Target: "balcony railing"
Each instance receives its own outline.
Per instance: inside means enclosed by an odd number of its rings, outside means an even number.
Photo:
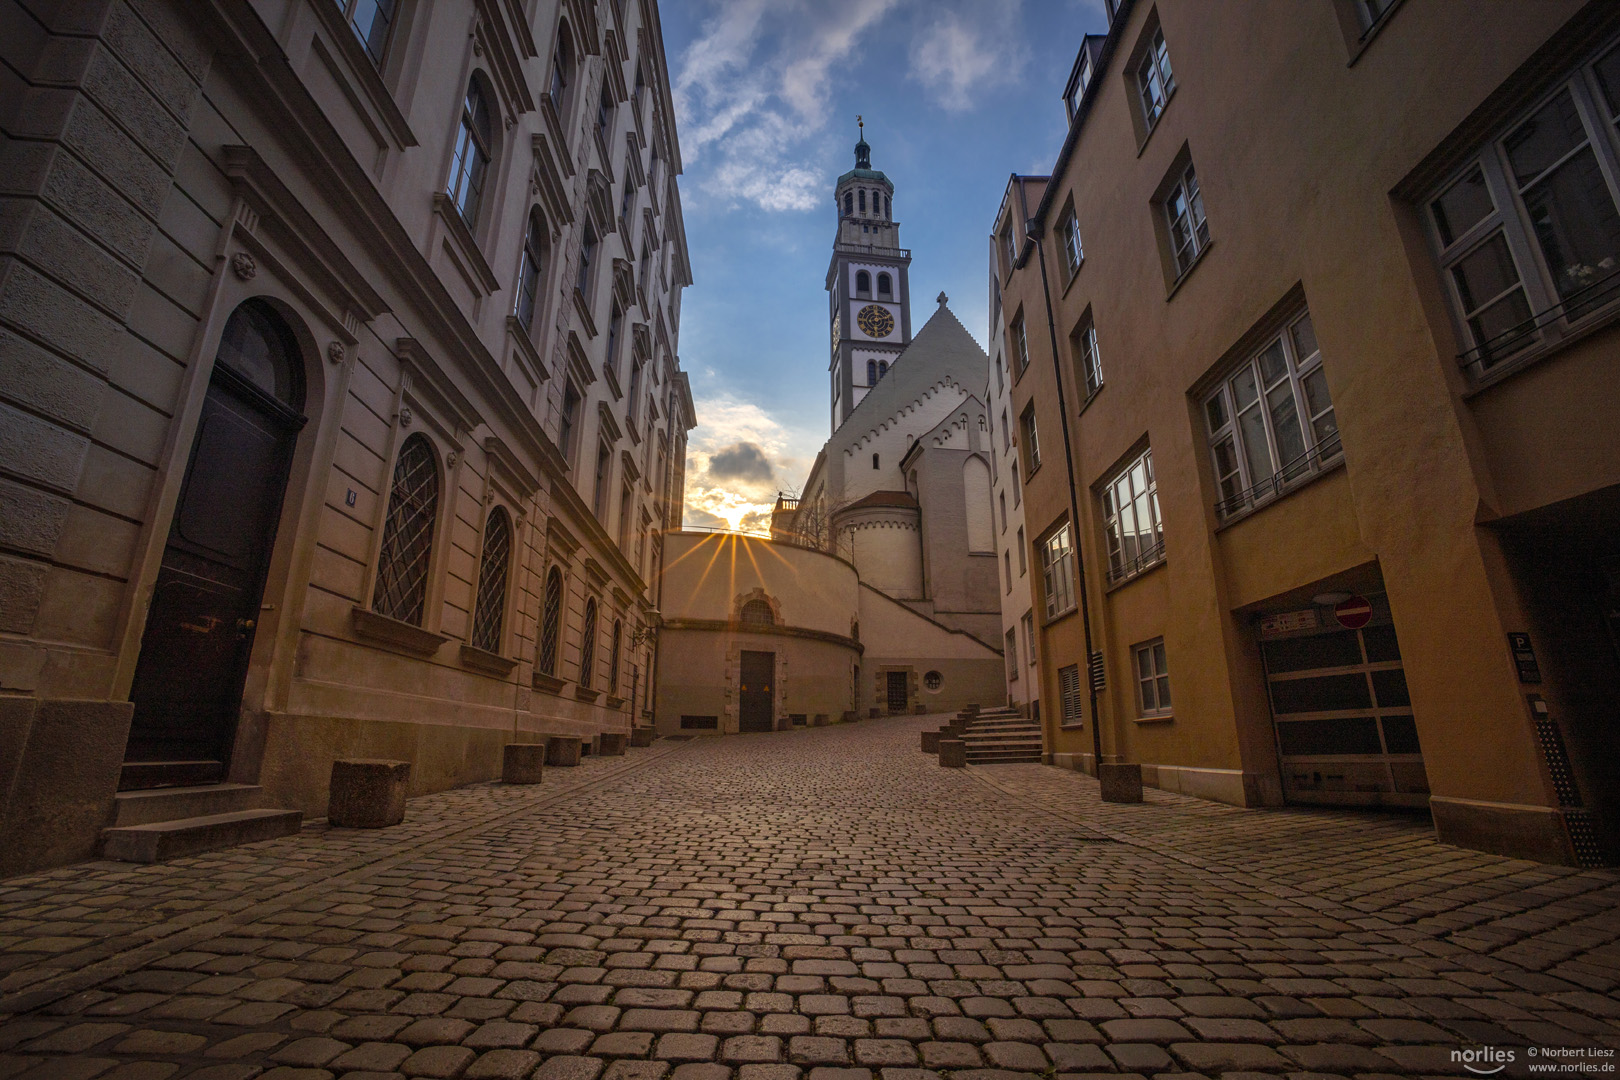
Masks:
[[[1554,304],[1499,333],[1458,356],[1458,364],[1477,378],[1484,375],[1537,340],[1543,330],[1562,320],[1575,322],[1620,298],[1620,267],[1608,272]]]
[[[1117,584],[1132,578],[1163,560],[1165,556],[1164,539],[1162,533],[1155,542],[1148,546],[1142,548],[1133,556],[1127,556],[1122,552],[1109,554],[1110,562],[1107,575],[1109,585]]]
[[[909,249],[884,245],[837,242],[835,246],[835,251],[842,254],[861,255],[880,255],[893,258],[909,258],[911,254]]]
[[[1274,474],[1215,504],[1215,511],[1223,523],[1267,502],[1321,472],[1342,456],[1342,445],[1336,431],[1328,441],[1286,463]]]

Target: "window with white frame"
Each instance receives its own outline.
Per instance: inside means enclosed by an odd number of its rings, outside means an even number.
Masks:
[[[1035,666],[1037,661],[1034,633],[1033,611],[1026,611],[1021,617],[1021,623],[1024,633],[1025,649],[1028,666]]]
[[[1161,717],[1171,715],[1171,701],[1166,652],[1163,637],[1133,647],[1134,668],[1137,683],[1139,715],[1143,717]]]
[[[1045,599],[1046,619],[1051,620],[1074,609],[1076,605],[1074,575],[1074,553],[1069,526],[1066,522],[1041,543],[1042,582]]]
[[[1164,207],[1177,277],[1185,273],[1209,244],[1210,238],[1203,203],[1194,167],[1190,162],[1171,188],[1164,201]]]
[[[1058,677],[1060,704],[1060,723],[1065,726],[1077,725],[1083,722],[1080,672],[1077,663],[1058,668]]]
[[[1170,97],[1176,88],[1162,28],[1155,27],[1150,43],[1139,61],[1136,72],[1136,80],[1143,118],[1147,129],[1151,130],[1163,112]]]
[[[1087,401],[1096,394],[1103,384],[1095,326],[1088,316],[1085,322],[1071,337],[1071,344],[1078,383],[1084,390]]]
[[[1620,141],[1620,48],[1612,43],[1607,52],[1566,76],[1551,92],[1513,122],[1424,203],[1464,347],[1460,362],[1478,377],[1537,344],[1554,345],[1591,316],[1620,300]]]
[[[537,208],[531,212],[521,256],[518,283],[514,305],[514,314],[525,329],[532,329],[533,320],[544,266],[546,247],[546,235],[544,226],[540,218],[540,212]]]
[[[1007,264],[1006,271],[1010,273],[1016,263],[1017,251],[1014,242],[1013,223],[1009,220],[1004,226],[1000,235],[1001,243]]]
[[[1015,375],[1021,375],[1028,365],[1029,359],[1026,329],[1024,316],[1020,313],[1015,319],[1010,329]]]
[[[1066,100],[1068,119],[1072,122],[1079,109],[1079,105],[1089,85],[1093,72],[1090,50],[1087,44],[1083,42],[1077,62],[1075,76],[1071,84],[1071,90]]]
[[[470,228],[476,226],[485,177],[491,160],[492,135],[489,109],[484,95],[475,80],[468,87],[454,145],[453,159],[447,193]]]
[[[1021,414],[1020,435],[1023,446],[1023,452],[1026,475],[1032,475],[1040,464],[1040,454],[1033,402]]]
[[[1067,209],[1060,223],[1060,233],[1063,243],[1067,275],[1072,279],[1079,269],[1084,257],[1082,240],[1075,210],[1071,204]]]
[[[1303,311],[1218,385],[1203,402],[1219,499],[1216,505],[1217,515],[1226,520],[1266,502],[1338,460],[1342,448],[1319,349],[1309,313]]]
[[[1103,487],[1101,498],[1109,563],[1109,582],[1123,581],[1162,561],[1164,557],[1164,537],[1150,447],[1128,464]]]

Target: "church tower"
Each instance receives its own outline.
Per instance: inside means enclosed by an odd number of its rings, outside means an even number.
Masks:
[[[885,375],[911,338],[909,295],[910,251],[899,246],[899,226],[892,216],[893,185],[883,172],[871,169],[870,152],[861,122],[861,137],[855,147],[855,168],[839,177],[835,187],[837,230],[825,286],[829,295],[830,342],[831,428],[836,432],[869,390]]]

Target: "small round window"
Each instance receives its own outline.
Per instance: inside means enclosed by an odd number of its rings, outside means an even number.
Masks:
[[[930,692],[937,692],[941,689],[943,682],[943,676],[938,670],[931,670],[924,675],[924,687]]]

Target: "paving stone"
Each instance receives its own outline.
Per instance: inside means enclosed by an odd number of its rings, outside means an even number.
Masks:
[[[355,1047],[333,1059],[330,1064],[333,1070],[354,1071],[392,1072],[413,1054],[411,1047],[399,1043],[369,1042]]]
[[[651,1051],[654,1035],[648,1032],[619,1031],[598,1036],[590,1047],[589,1056],[609,1059],[622,1058],[645,1058]]]
[[[1170,1047],[1173,1054],[1192,1070],[1207,1073],[1228,1073],[1234,1071],[1273,1071],[1287,1068],[1289,1062],[1268,1046],[1251,1044],[1178,1043]]]
[[[310,1037],[296,1040],[281,1047],[271,1055],[272,1060],[287,1065],[307,1067],[323,1066],[351,1048],[350,1044],[326,1037]]]
[[[534,1051],[510,1049],[495,1049],[482,1054],[468,1066],[462,1075],[467,1080],[524,1080],[531,1075],[542,1056]],[[640,1080],[659,1080],[659,1077],[647,1077]]]
[[[533,1075],[533,1080],[595,1080],[602,1072],[606,1063],[599,1059],[569,1055],[548,1057]]]
[[[712,1063],[690,1063],[677,1066],[670,1075],[669,1080],[730,1080],[732,1071],[728,1066]],[[537,1075],[536,1080],[568,1080],[568,1078],[542,1078]]]

